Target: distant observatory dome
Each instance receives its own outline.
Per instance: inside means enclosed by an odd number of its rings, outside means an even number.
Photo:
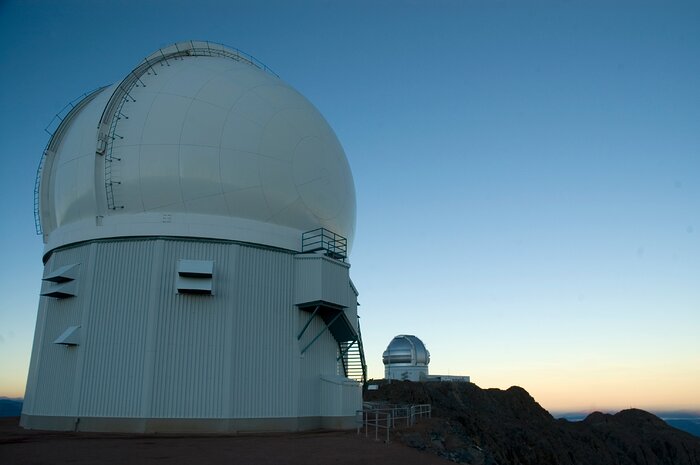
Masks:
[[[402,379],[406,380],[419,381],[422,375],[424,376],[428,375],[428,365],[430,361],[430,355],[423,342],[417,337],[413,335],[397,335],[389,344],[383,355],[383,362],[385,366],[385,377],[388,379]]]
[[[390,364],[394,365],[396,364],[423,365],[428,365],[430,360],[430,354],[421,340],[417,337],[413,335],[398,335],[391,341],[383,355],[383,363],[386,365]]]
[[[309,101],[250,56],[218,44],[192,41],[175,44],[150,55],[119,83],[95,91],[76,105],[53,135],[40,169],[37,213],[47,252],[63,245],[93,239],[130,236],[170,236],[211,238],[249,242],[299,251],[302,232],[322,227],[347,238],[350,248],[355,230],[355,194],[352,176],[343,148],[328,123]]]

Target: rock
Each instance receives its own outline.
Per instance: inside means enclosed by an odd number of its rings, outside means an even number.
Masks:
[[[427,448],[427,444],[423,436],[418,432],[405,432],[400,435],[400,439],[403,443],[407,445],[418,449],[423,450]]]
[[[582,421],[576,422],[555,419],[522,388],[512,387],[506,390],[482,389],[471,383],[439,382],[418,383],[394,381],[390,383],[381,383],[377,391],[366,392],[365,401],[385,401],[396,404],[432,404],[432,416],[401,432],[399,440],[408,445],[440,455],[454,462],[478,465],[700,465],[700,438],[668,426],[664,421],[649,413],[638,409],[624,410],[614,415],[595,412]]]
[[[432,441],[431,442],[431,447],[432,449],[437,451],[441,451],[445,449],[443,442],[438,440],[434,440]]]

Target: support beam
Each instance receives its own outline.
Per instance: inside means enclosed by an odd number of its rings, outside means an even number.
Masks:
[[[304,354],[307,349],[327,330],[328,330],[331,325],[344,313],[340,312],[313,338],[302,350],[300,354]]]
[[[316,306],[315,310],[312,313],[306,324],[304,326],[301,331],[297,337],[297,340],[300,340],[303,335],[314,318],[320,308],[320,306]]]

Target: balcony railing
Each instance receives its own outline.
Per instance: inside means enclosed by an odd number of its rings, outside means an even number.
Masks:
[[[342,236],[324,228],[320,228],[302,233],[302,253],[321,251],[325,251],[325,255],[334,259],[344,261],[347,257],[347,239]]]

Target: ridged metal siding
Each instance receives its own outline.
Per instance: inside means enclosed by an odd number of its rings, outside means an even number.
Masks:
[[[320,394],[321,416],[346,416],[354,414],[358,410],[360,410],[362,405],[361,398],[361,384],[341,377],[322,377],[321,382]]]
[[[140,413],[141,390],[143,375],[144,347],[146,334],[149,301],[148,296],[151,285],[152,267],[158,266],[154,259],[154,253],[158,245],[156,241],[93,243],[95,272],[89,307],[82,330],[83,343],[75,349],[85,354],[81,373],[76,373],[76,380],[82,384],[78,416],[102,416],[137,417]]]
[[[70,326],[82,325],[86,303],[89,298],[91,276],[90,257],[92,250],[89,246],[68,248],[60,255],[52,256],[45,266],[46,273],[52,272],[65,265],[80,264],[77,281],[77,297],[58,299],[47,297],[41,297],[39,307],[32,359],[32,368],[28,377],[27,400],[22,410],[43,415],[73,415],[77,410],[76,381],[75,374],[83,353],[79,348],[53,344],[54,340]],[[49,288],[50,283],[42,282],[42,293]],[[36,367],[34,362],[40,358],[42,362],[41,367]]]
[[[159,304],[154,309],[156,326],[148,356],[153,357],[152,390],[144,393],[144,415],[154,417],[199,418],[215,418],[224,416],[225,359],[231,356],[225,353],[226,338],[232,336],[227,334],[227,314],[238,310],[229,297],[233,291],[225,283],[229,282],[238,246],[233,247],[233,255],[225,245],[217,243],[169,241],[164,243],[162,270],[156,288],[160,289]],[[177,259],[210,260],[214,261],[213,284],[215,295],[200,295],[178,294],[175,290]]]
[[[298,367],[298,352],[296,348],[296,331],[298,311],[292,304],[293,286],[293,256],[290,254],[241,246],[236,286],[238,313],[232,325],[233,358],[229,367],[232,373],[230,395],[231,416],[235,418],[251,417],[258,418],[264,417],[297,416]]]
[[[348,283],[346,287],[347,297],[348,304],[345,310],[345,314],[355,330],[356,332],[358,329],[357,304],[357,296],[354,291],[352,286]]]
[[[348,306],[349,265],[320,255],[312,254],[308,255],[296,255],[295,260],[295,276],[296,286],[295,303],[299,304],[321,300],[343,306]]]
[[[337,375],[340,368],[340,363],[337,359],[338,353],[338,344],[328,329],[322,318],[316,315],[299,342],[299,351],[309,343],[317,334],[323,333],[307,350],[300,358],[300,391],[299,395],[300,401],[300,416],[319,416],[321,412],[320,408],[321,388],[320,375]],[[301,316],[301,320],[298,331],[299,331],[312,314],[304,311]]]
[[[100,241],[55,251],[46,266],[49,272],[67,264],[81,263],[77,296],[66,299],[41,298],[24,414],[39,415],[150,418],[271,418],[321,415],[321,375],[339,374],[338,344],[317,315],[300,342],[296,337],[310,315],[295,306],[295,257],[290,253],[232,243],[165,239]],[[213,260],[213,296],[178,294],[175,288],[177,259]],[[57,346],[51,342],[68,326],[81,325],[82,342],[78,347]],[[322,336],[302,355],[300,349],[322,330]],[[342,287],[347,297],[347,268],[341,268],[344,274]]]

